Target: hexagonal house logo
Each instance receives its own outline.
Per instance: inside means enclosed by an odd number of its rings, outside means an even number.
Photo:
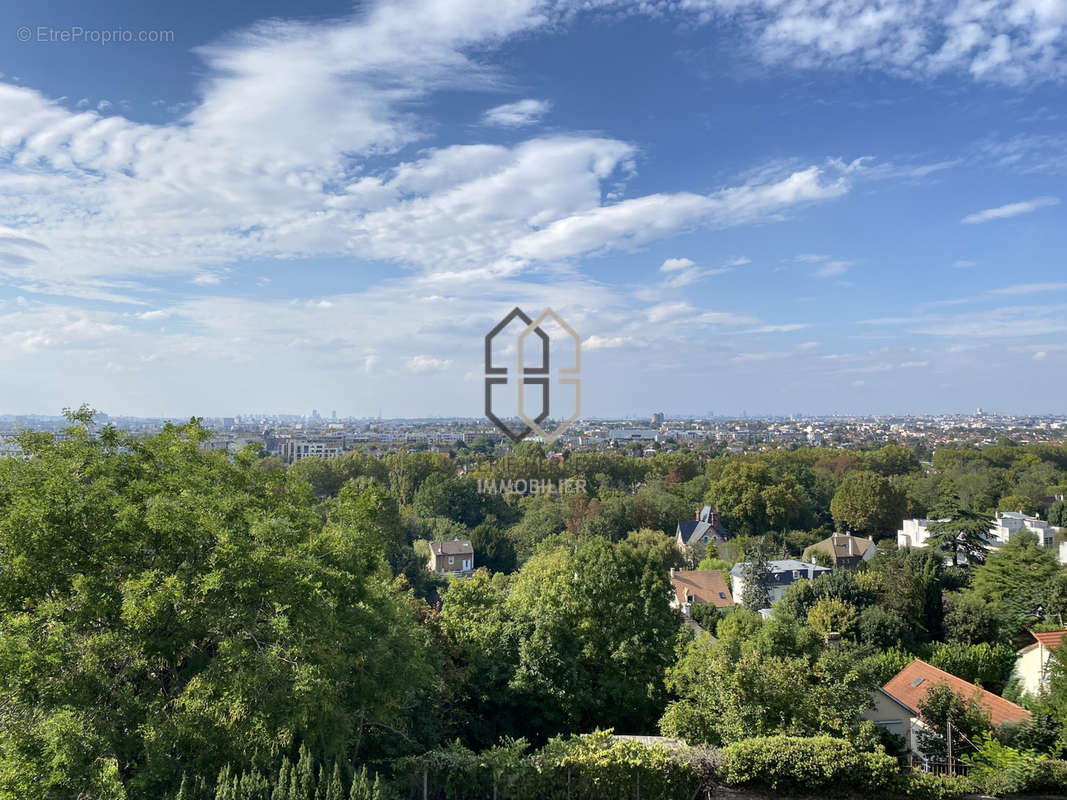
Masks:
[[[581,340],[576,331],[549,306],[534,320],[517,306],[497,323],[485,337],[485,415],[515,443],[532,434],[538,434],[547,445],[555,442],[581,414]],[[494,349],[499,346],[496,338],[517,318],[527,325],[515,339],[517,357],[514,375],[517,415],[523,426],[516,431],[494,412],[493,386],[508,385],[512,375],[507,366],[499,366],[494,360]],[[545,431],[541,424],[549,417],[551,398],[551,366],[553,343],[541,326],[547,321],[554,322],[564,333],[558,343],[567,343],[573,351],[573,361],[570,366],[560,367],[557,371],[559,386],[574,386],[573,412],[551,431]],[[535,416],[529,416],[526,405],[526,387],[540,387],[540,407]],[[540,362],[532,367],[524,362],[529,346],[535,347],[540,342]]]

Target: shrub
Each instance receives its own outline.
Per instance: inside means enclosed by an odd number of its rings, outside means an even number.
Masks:
[[[865,797],[888,793],[895,785],[898,774],[897,761],[883,752],[861,753],[848,741],[827,736],[809,737],[770,736],[742,740],[724,748],[721,754],[720,777],[729,786],[764,789],[774,792],[834,794],[862,793]]]
[[[957,800],[975,791],[973,785],[966,777],[956,776],[938,775],[919,772],[915,772],[905,775],[903,782],[903,793],[905,797],[921,800]]]
[[[1067,786],[1067,762],[1055,760],[1033,751],[1021,750],[1002,744],[987,734],[983,739],[979,751],[966,759],[973,765],[970,774],[971,781],[983,792],[994,795],[1062,789]]]

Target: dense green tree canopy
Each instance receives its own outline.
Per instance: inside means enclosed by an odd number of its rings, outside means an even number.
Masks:
[[[104,795],[101,785],[120,785],[128,797],[155,800],[176,783],[180,764],[209,775],[226,763],[250,767],[257,758],[270,759],[303,738],[324,752],[354,754],[375,739],[375,725],[394,727],[434,678],[427,643],[410,600],[393,587],[375,524],[366,524],[360,497],[340,498],[324,523],[307,483],[256,468],[251,453],[233,459],[198,449],[207,433],[193,423],[145,440],[127,439],[108,429],[94,440],[78,425],[63,441],[39,434],[21,437],[29,461],[5,459],[0,467],[0,693],[5,697],[0,728],[0,794],[23,799]]]

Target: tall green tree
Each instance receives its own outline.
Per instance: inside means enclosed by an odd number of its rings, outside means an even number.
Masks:
[[[969,563],[983,563],[988,551],[987,537],[991,524],[989,517],[964,507],[960,498],[959,493],[952,481],[946,481],[942,486],[938,502],[932,513],[938,521],[929,526],[930,534],[929,545],[951,554],[953,566],[958,566],[960,552],[964,553]]]
[[[582,540],[574,549],[563,547],[535,556],[522,568],[504,604],[518,638],[517,667],[511,685],[526,701],[530,726],[538,735],[612,727],[628,730],[647,729],[661,713],[664,700],[663,674],[670,661],[681,618],[668,604],[669,586],[666,571],[654,556],[626,543],[614,545],[601,539]]]
[[[747,609],[758,610],[770,607],[770,591],[772,583],[772,575],[766,559],[764,544],[760,540],[745,556],[745,560],[741,566],[741,576],[743,583],[741,602]]]
[[[905,517],[906,499],[904,493],[886,478],[871,471],[861,471],[847,474],[834,494],[830,509],[834,520],[838,527],[871,537],[880,538],[892,535]]]
[[[64,797],[102,797],[105,783],[128,800],[155,800],[180,788],[181,772],[211,779],[228,763],[236,773],[271,768],[297,733],[325,756],[365,753],[384,727],[403,730],[436,678],[426,636],[410,598],[393,586],[379,535],[359,520],[357,496],[341,501],[324,521],[309,485],[257,467],[255,453],[228,456],[199,449],[210,434],[194,421],[146,439],[129,438],[110,428],[92,437],[84,424],[74,424],[63,439],[28,433],[20,442],[30,459],[0,462],[0,696],[5,697],[0,735],[0,796],[31,800]]]
[[[1002,547],[996,549],[975,572],[970,592],[999,606],[1010,631],[1015,634],[1042,617],[1050,585],[1062,570],[1053,552],[1040,546],[1037,536],[1027,530],[1018,534]]]

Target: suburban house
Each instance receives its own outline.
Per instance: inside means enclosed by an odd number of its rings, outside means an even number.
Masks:
[[[672,590],[671,607],[680,609],[687,618],[692,605],[710,604],[720,608],[734,606],[733,596],[721,570],[678,570],[671,568],[670,579]]]
[[[822,553],[829,558],[834,568],[848,569],[856,566],[862,562],[870,560],[877,551],[873,539],[858,537],[851,534],[835,534],[808,547],[803,551],[802,560],[811,563],[815,563],[815,553]]]
[[[798,580],[805,579],[813,580],[821,575],[830,573],[832,569],[792,559],[766,561],[771,576],[771,580],[769,592],[771,604],[781,598],[790,585]],[[730,570],[731,582],[731,592],[737,603],[741,603],[744,591],[744,563],[738,563]]]
[[[1036,697],[1044,692],[1049,680],[1048,665],[1054,650],[1062,645],[1067,637],[1067,629],[1049,632],[1031,632],[1035,642],[1017,652],[1013,676],[1019,680],[1021,690],[1032,697]]]
[[[918,733],[928,727],[922,720],[919,705],[932,688],[946,683],[956,695],[966,700],[975,697],[989,715],[991,723],[995,728],[1005,723],[1021,723],[1031,717],[1029,710],[916,658],[882,687],[876,688],[872,696],[873,707],[864,713],[864,718],[903,738],[910,751],[920,756]]]
[[[472,545],[470,541],[457,538],[449,541],[431,542],[429,546],[430,550],[430,556],[428,567],[430,571],[445,575],[456,575],[468,577],[474,572],[474,554]]]
[[[690,551],[696,560],[701,559],[709,544],[714,545],[722,544],[728,537],[728,533],[721,524],[719,512],[706,504],[697,512],[695,520],[683,521],[678,523],[676,530],[676,545],[684,552]]]

